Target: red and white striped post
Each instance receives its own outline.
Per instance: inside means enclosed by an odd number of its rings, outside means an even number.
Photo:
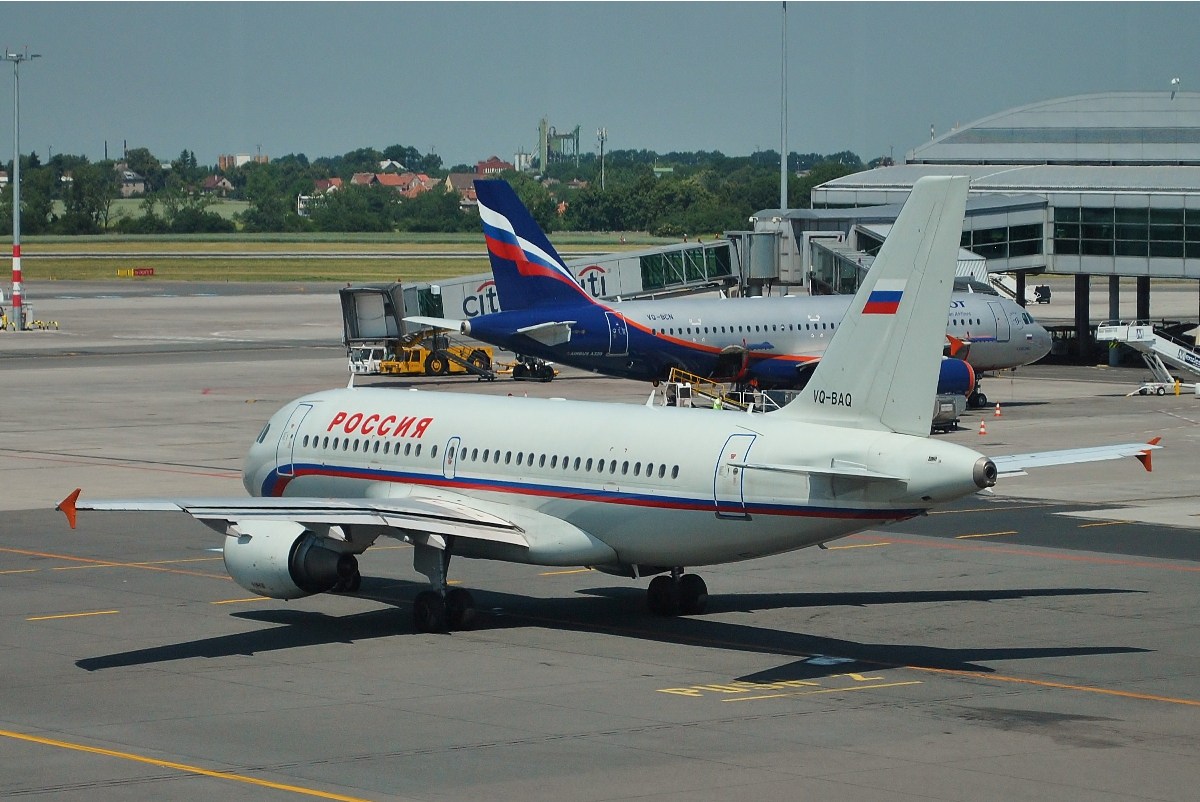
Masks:
[[[12,299],[13,321],[17,331],[25,330],[22,282],[20,260],[20,160],[19,137],[19,64],[23,61],[39,57],[41,54],[29,54],[27,48],[24,53],[5,52],[3,59],[12,62],[14,67],[14,139],[13,180],[13,276]]]

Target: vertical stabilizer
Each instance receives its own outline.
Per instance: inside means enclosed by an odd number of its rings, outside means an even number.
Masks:
[[[475,186],[484,235],[501,308],[507,312],[533,307],[590,304],[594,301],[582,288],[510,185],[503,180],[475,180]]]
[[[946,326],[946,310],[950,301],[968,190],[968,178],[959,176],[932,176],[918,179],[857,294],[804,390],[794,401],[775,414],[839,426],[886,430],[922,436],[929,434]]]

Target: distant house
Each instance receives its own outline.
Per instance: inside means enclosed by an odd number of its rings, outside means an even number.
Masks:
[[[402,164],[394,160],[387,160],[379,161],[379,171],[385,173],[402,173],[407,171],[407,168]]]
[[[234,188],[233,184],[224,176],[210,175],[202,182],[201,189],[203,194],[216,195],[220,197],[226,197]]]
[[[318,179],[315,181],[314,194],[323,194],[341,189],[343,185],[343,180],[339,177],[324,179]]]
[[[8,185],[9,179],[7,171],[0,170],[0,187],[4,187]]]
[[[514,164],[500,160],[495,154],[485,161],[477,162],[476,167],[476,175],[482,176],[495,175],[505,171],[510,171],[514,170]]]
[[[119,177],[120,191],[121,197],[126,198],[144,195],[146,190],[146,179],[142,176],[130,170],[126,169],[121,171]]]
[[[455,192],[459,195],[459,207],[463,209],[476,207],[478,202],[473,182],[479,176],[469,173],[450,173],[445,180],[444,185],[446,193]]]
[[[352,175],[350,182],[352,185],[365,186],[369,186],[376,183],[376,173],[360,172]]]

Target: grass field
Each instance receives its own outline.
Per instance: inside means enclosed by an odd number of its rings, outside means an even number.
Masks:
[[[226,235],[35,237],[22,239],[22,270],[25,280],[131,280],[117,276],[120,269],[153,267],[154,278],[134,280],[235,281],[429,281],[490,271],[482,234],[389,234]],[[552,235],[556,246],[569,261],[573,252],[612,252],[671,244],[673,240],[641,236],[609,234],[559,232]],[[451,254],[477,253],[479,258],[452,258]]]

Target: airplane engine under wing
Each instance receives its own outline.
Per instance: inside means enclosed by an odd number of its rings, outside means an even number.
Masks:
[[[328,548],[317,535],[293,521],[268,521],[239,522],[236,534],[227,534],[223,551],[225,565],[229,574],[241,587],[260,595],[278,599],[294,599],[332,590],[340,580],[349,580],[357,571],[357,558],[352,554]]]
[[[944,358],[941,363],[937,388],[937,394],[969,395],[975,387],[976,379],[973,367],[963,359],[951,358]]]

